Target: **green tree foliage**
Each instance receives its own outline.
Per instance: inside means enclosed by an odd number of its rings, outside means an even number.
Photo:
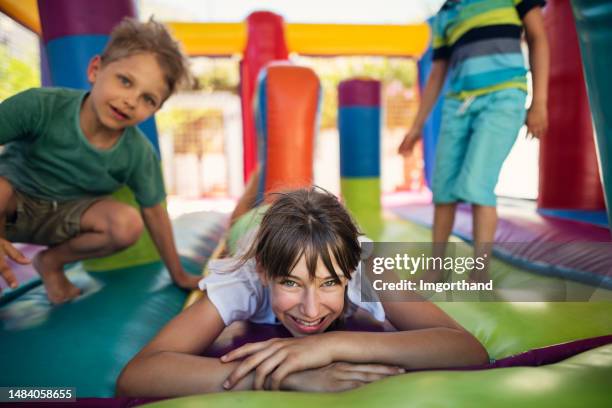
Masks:
[[[174,134],[186,131],[186,127],[196,122],[205,120],[206,118],[222,116],[222,112],[217,109],[193,109],[174,108],[170,109],[163,109],[156,114],[156,124],[160,133]],[[205,122],[203,126],[207,126]]]
[[[198,88],[207,92],[221,91],[230,92],[234,94],[238,94],[238,87],[240,82],[238,64],[236,60],[228,58],[211,58],[199,57],[194,63],[194,75],[197,80]]]
[[[417,66],[414,60],[402,58],[370,57],[352,57],[316,58],[300,57],[299,63],[310,67],[316,72],[320,79],[322,87],[323,96],[321,110],[321,129],[336,127],[338,106],[337,101],[337,88],[340,82],[349,79],[358,77],[378,80],[382,82],[383,87],[394,81],[399,81],[405,89],[410,89],[414,86],[417,79]]]
[[[33,57],[28,61],[23,61],[12,56],[5,44],[0,44],[0,101],[5,99],[17,93],[30,88],[40,86],[40,72]]]

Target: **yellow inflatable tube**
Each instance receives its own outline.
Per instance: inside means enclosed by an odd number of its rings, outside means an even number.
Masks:
[[[41,28],[40,24],[37,0],[0,0],[0,12],[2,12],[38,35],[41,35]]]
[[[306,55],[332,56],[341,55],[376,55],[414,57],[420,57],[428,47],[430,36],[429,26],[425,23],[413,25],[366,25],[320,24],[285,24],[288,48],[290,52]],[[229,55],[242,53],[246,44],[247,30],[245,23],[171,23],[166,23],[183,46],[189,56],[216,55]]]

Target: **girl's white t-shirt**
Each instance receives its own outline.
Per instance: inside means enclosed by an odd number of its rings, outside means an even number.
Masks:
[[[210,260],[208,264],[209,274],[199,282],[199,289],[206,290],[209,298],[218,311],[225,324],[229,325],[234,322],[248,320],[255,323],[274,324],[279,324],[271,308],[269,288],[263,285],[256,271],[254,259],[252,259],[240,265],[236,259],[228,258],[216,260]],[[381,303],[377,301],[362,301],[361,284],[361,268],[358,266],[347,286],[347,295],[349,300],[353,305],[364,309],[379,321],[385,321],[385,313]],[[379,300],[369,284],[370,292],[363,298]],[[347,307],[349,315],[355,308]]]

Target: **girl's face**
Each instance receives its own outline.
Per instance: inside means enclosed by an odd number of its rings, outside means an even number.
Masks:
[[[271,281],[262,276],[263,280],[270,288],[272,310],[278,319],[288,330],[293,336],[297,337],[324,332],[343,312],[345,297],[345,289],[348,281],[343,275],[339,275],[340,281],[336,280],[325,267],[323,263],[319,258],[316,270],[316,275],[315,279],[310,279],[304,255],[302,256],[288,276]],[[340,271],[340,269],[332,256],[333,267],[336,271]]]

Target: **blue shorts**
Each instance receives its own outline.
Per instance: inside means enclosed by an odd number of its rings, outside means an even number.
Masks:
[[[481,205],[496,206],[496,198],[494,191],[502,165],[509,153],[525,120],[525,102],[526,94],[523,90],[511,88],[479,96],[473,99],[461,100],[446,97],[443,108],[440,136],[436,150],[435,165],[432,183],[433,201],[440,204],[444,203],[467,202]]]

